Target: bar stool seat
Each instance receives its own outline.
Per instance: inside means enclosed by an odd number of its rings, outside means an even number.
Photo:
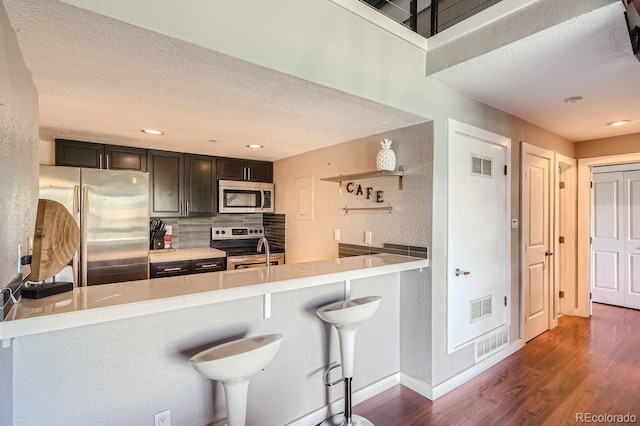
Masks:
[[[358,328],[375,314],[381,302],[381,296],[368,296],[334,303],[319,308],[316,312],[321,319],[335,327],[338,333],[340,346],[342,374],[344,385],[344,412],[343,416],[337,415],[325,420],[321,425],[326,426],[340,425],[349,426],[353,425],[366,426],[374,426],[371,422],[360,416],[352,415],[351,385],[353,374],[355,351],[355,341]],[[332,386],[340,381],[330,384],[325,381],[325,385]]]
[[[283,336],[279,334],[271,334],[241,339],[216,346],[201,352],[192,357],[189,361],[195,370],[205,377],[212,380],[221,381],[226,394],[227,418],[229,426],[244,426],[246,419],[247,396],[250,377],[262,370],[274,359]]]

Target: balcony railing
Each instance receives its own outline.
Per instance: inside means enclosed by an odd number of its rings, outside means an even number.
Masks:
[[[416,32],[424,37],[430,37],[496,4],[502,0],[401,0],[360,0],[394,20]]]

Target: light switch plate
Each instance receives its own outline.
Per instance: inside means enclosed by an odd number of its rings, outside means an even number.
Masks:
[[[334,240],[336,241],[340,241],[341,237],[341,234],[340,229],[334,229]]]
[[[365,231],[365,236],[364,240],[365,244],[371,244],[372,242],[372,231]]]

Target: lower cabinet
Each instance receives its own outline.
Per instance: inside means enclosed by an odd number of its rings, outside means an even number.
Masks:
[[[202,259],[152,263],[150,265],[150,278],[158,278],[183,275],[201,273],[220,271],[226,270],[226,257],[218,258]]]

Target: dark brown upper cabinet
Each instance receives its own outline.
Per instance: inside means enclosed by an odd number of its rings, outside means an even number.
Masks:
[[[218,158],[217,163],[217,176],[219,180],[232,180],[243,181],[266,182],[273,183],[273,167],[271,162],[260,161],[230,158]]]
[[[216,157],[203,156],[190,154],[185,154],[185,195],[186,199],[185,204],[186,216],[214,216],[217,212]]]
[[[184,154],[172,152],[149,150],[147,155],[148,161],[149,180],[150,190],[150,216],[155,217],[174,217],[183,216],[185,200],[184,191]]]
[[[216,177],[216,157],[177,153],[173,152],[148,150],[148,167],[150,175],[150,216],[155,217],[186,217],[215,216],[217,212],[216,207],[217,194]]]
[[[147,171],[147,149],[127,147],[60,139],[55,139],[55,164],[58,166],[65,166],[103,169]]]

